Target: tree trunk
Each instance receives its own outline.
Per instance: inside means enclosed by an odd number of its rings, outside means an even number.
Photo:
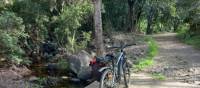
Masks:
[[[129,24],[128,31],[132,32],[132,30],[133,32],[135,27],[134,26],[134,17],[133,19],[134,11],[134,7],[133,9],[134,1],[132,0],[128,0],[129,12]]]
[[[148,24],[147,22],[147,27],[146,34],[150,35],[148,34],[153,34],[152,23],[153,25],[153,9],[152,6],[148,14],[147,18]]]
[[[153,33],[153,31],[151,27],[151,22],[149,20],[147,26],[146,34],[149,35]]]
[[[95,36],[96,50],[97,48],[96,52],[97,56],[102,56],[104,54],[104,50],[103,37],[102,23],[102,19],[101,16],[102,18],[101,13],[101,6],[102,0],[93,0],[94,10],[94,24],[95,28],[94,26],[95,30]]]
[[[180,23],[178,19],[177,18],[174,22],[174,26],[173,24],[174,28],[174,32],[177,32],[178,28]]]

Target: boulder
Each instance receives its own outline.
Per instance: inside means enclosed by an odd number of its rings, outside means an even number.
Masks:
[[[19,71],[25,71],[21,68],[23,67],[19,67],[13,66],[9,69],[1,69],[0,72],[0,78],[1,76],[0,81],[0,88],[36,88],[33,86],[37,86],[37,85],[30,83],[27,81],[23,79],[24,74],[22,74],[23,72],[22,73]]]
[[[92,56],[88,53],[85,51],[83,50],[81,51],[76,54],[74,54],[68,57],[69,67],[70,70],[77,75],[78,78],[82,80],[88,80],[91,76],[91,67],[89,66],[90,62],[90,61],[92,58]]]
[[[31,69],[30,71],[27,67],[23,66],[17,67],[19,66],[14,65],[10,67],[9,70],[12,71],[18,75],[23,76],[21,77],[30,76],[32,72],[31,73]]]
[[[87,80],[91,78],[92,76],[92,72],[91,74],[92,70],[91,67],[81,67],[81,70],[78,72],[77,77],[82,80]]]
[[[31,76],[30,78],[29,76],[29,80],[28,78],[29,82],[35,83],[39,80],[41,80],[39,78],[35,76]]]

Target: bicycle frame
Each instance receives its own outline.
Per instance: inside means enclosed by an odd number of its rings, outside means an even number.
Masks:
[[[126,56],[125,56],[126,54],[124,50],[126,47],[131,46],[136,44],[129,44],[131,45],[126,45],[118,47],[110,47],[112,50],[112,48],[116,48],[120,49],[119,53],[119,57],[118,55],[117,60],[115,59],[116,60],[115,62],[113,57],[112,60],[112,64],[109,66],[102,67],[99,71],[100,72],[102,72],[103,76],[102,75],[103,79],[104,81],[105,76],[109,73],[107,72],[111,72],[112,74],[112,79],[109,81],[113,82],[109,85],[109,87],[113,87],[119,83],[121,82],[121,77],[124,73],[124,63],[126,63]],[[101,79],[101,85],[103,81]],[[101,87],[102,88],[102,86],[105,84],[99,86]],[[124,78],[126,78],[125,76],[124,74]],[[108,75],[109,77],[111,76],[109,75]],[[126,84],[125,84],[126,86],[128,85]]]
[[[125,52],[124,52],[122,48],[120,51],[120,54],[118,58],[117,57],[117,61],[115,64],[113,60],[112,62],[112,66],[109,66],[103,67],[98,71],[101,72],[102,72],[106,70],[107,69],[111,69],[109,70],[113,71],[114,74],[113,75],[112,84],[113,82],[112,86],[116,85],[115,84],[115,79],[116,77],[119,82],[121,79],[119,79],[121,75],[122,70],[122,66],[124,59]]]

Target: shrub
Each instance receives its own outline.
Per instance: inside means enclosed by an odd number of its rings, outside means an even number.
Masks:
[[[24,57],[23,56],[25,53],[21,47],[20,47],[19,43],[21,38],[27,37],[27,36],[24,31],[24,27],[22,18],[18,17],[12,12],[5,11],[0,14],[0,47],[1,49],[0,54],[4,56],[4,58],[6,58],[14,63],[19,64],[24,61],[25,61]]]
[[[149,57],[153,58],[158,52],[158,46],[155,40],[151,39],[149,39],[148,44],[149,48],[148,46],[148,57]]]
[[[189,38],[185,39],[184,40],[185,43],[191,45],[192,45],[197,48],[200,49],[200,36],[196,35],[198,36],[193,36]]]
[[[72,52],[76,52],[76,51],[86,47],[87,44],[90,40],[91,36],[91,32],[86,31],[82,30],[78,30],[82,25],[87,17],[88,19],[92,9],[91,7],[91,4],[87,1],[83,1],[82,3],[78,3],[70,5],[65,6],[62,13],[57,17],[54,17],[55,23],[59,24],[58,25],[56,29],[55,28],[55,33],[56,39],[62,47],[64,47],[69,50],[68,51]]]

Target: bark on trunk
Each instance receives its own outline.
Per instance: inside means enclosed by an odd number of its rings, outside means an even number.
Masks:
[[[94,20],[95,32],[95,36],[96,50],[97,48],[96,52],[97,56],[102,56],[104,54],[104,50],[103,37],[102,22],[101,10],[101,6],[102,0],[93,0],[94,10]]]
[[[134,17],[133,19],[134,12],[134,8],[133,7],[134,1],[130,0],[128,0],[129,12],[129,24],[128,31],[132,32],[134,29]]]
[[[150,35],[148,34],[153,34],[152,23],[153,25],[153,9],[152,6],[147,17],[147,21],[148,21],[146,33],[146,34]]]
[[[153,31],[151,27],[151,22],[149,20],[147,26],[147,30],[146,34],[149,35],[153,33]]]

